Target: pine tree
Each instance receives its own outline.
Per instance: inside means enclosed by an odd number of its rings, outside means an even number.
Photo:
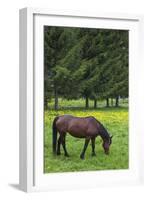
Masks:
[[[79,28],[51,27],[45,27],[44,32],[44,63],[45,67],[44,68],[45,90],[44,94],[45,102],[46,107],[48,102],[53,96],[55,99],[55,109],[59,108],[58,107],[58,96],[68,99],[77,99],[81,97],[85,99],[85,107],[88,108],[89,106],[89,98],[94,100],[94,107],[97,108],[97,99],[106,99],[107,106],[109,106],[109,98],[116,98],[116,106],[120,105],[119,104],[119,97],[128,97],[128,31],[118,30],[99,29]]]
[[[44,78],[45,84],[44,96],[45,100],[43,101],[47,102],[50,95],[50,97],[54,96],[55,100],[55,109],[58,109],[58,98],[60,94],[62,94],[65,89],[64,85],[67,89],[67,81],[69,74],[68,68],[67,70],[65,65],[60,65],[60,64],[63,59],[67,54],[67,53],[71,48],[75,42],[75,38],[76,38],[74,33],[78,30],[71,28],[57,27],[53,27],[45,26],[44,31],[44,61],[45,59],[44,68]]]

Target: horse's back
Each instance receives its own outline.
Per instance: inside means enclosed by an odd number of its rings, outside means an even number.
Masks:
[[[75,117],[71,115],[62,115],[61,117],[60,115],[56,123],[57,128],[59,132],[67,132],[71,134],[71,135],[76,137],[83,138],[88,136],[92,137],[96,135],[98,135],[98,126],[97,122],[95,118],[90,116],[88,117]]]
[[[59,132],[66,132],[67,130],[69,121],[74,117],[71,115],[62,115],[60,116],[59,116],[57,121],[56,124],[57,128]]]
[[[98,134],[97,123],[94,117],[73,117],[68,125],[68,132],[72,135],[76,137],[85,137],[89,136],[92,137]]]

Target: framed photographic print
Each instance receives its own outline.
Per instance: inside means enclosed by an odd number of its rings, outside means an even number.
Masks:
[[[140,89],[142,86],[143,64],[142,58],[143,40],[143,21],[142,16],[132,15],[77,11],[56,11],[41,9],[24,8],[20,10],[20,188],[26,192],[62,189],[85,188],[123,184],[140,184],[143,180],[143,126],[142,117],[143,107],[141,104],[141,99],[142,93]]]

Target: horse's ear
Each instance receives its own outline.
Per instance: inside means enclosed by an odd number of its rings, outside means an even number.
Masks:
[[[113,135],[109,137],[112,139],[113,137]]]

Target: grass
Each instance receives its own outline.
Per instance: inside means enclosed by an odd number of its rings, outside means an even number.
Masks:
[[[57,172],[62,172],[85,171],[103,170],[114,169],[128,169],[128,158],[129,160],[128,153],[128,107],[110,108],[102,108],[102,107],[98,109],[90,109],[86,110],[82,108],[68,108],[64,109],[62,108],[58,111],[51,110],[45,111],[44,116],[44,173]],[[54,117],[58,115],[62,115],[63,114],[71,114],[75,116],[93,116],[103,123],[103,124],[107,129],[110,134],[114,136],[112,144],[110,148],[110,153],[107,157],[104,153],[102,146],[102,139],[99,137],[96,138],[96,156],[94,157],[91,156],[91,145],[88,146],[85,156],[85,160],[80,160],[80,154],[83,148],[84,143],[84,139],[78,139],[71,136],[67,133],[66,142],[67,150],[70,156],[68,158],[64,156],[63,149],[61,148],[61,156],[53,156],[52,151],[52,124]]]

